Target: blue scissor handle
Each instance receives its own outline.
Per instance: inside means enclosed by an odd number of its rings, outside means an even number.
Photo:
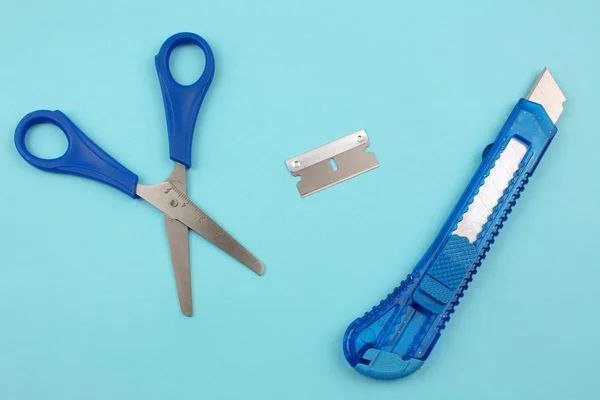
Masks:
[[[193,33],[182,32],[172,36],[165,41],[155,59],[155,64],[159,77],[165,108],[169,138],[170,158],[174,161],[182,163],[189,168],[191,164],[191,148],[194,129],[200,107],[214,75],[214,58],[210,46],[203,38]],[[169,69],[169,59],[172,52],[176,47],[184,44],[194,44],[200,47],[205,55],[205,70],[195,83],[185,86],[176,82]]]
[[[19,153],[28,163],[37,168],[47,171],[81,176],[102,182],[114,187],[132,197],[136,199],[136,188],[138,180],[137,176],[119,163],[100,148],[79,129],[66,115],[59,111],[38,110],[30,113],[23,118],[18,125],[15,132],[15,144]],[[50,123],[61,129],[67,137],[68,145],[66,152],[62,156],[52,159],[43,159],[35,156],[28,150],[25,144],[25,137],[28,130],[35,124]]]

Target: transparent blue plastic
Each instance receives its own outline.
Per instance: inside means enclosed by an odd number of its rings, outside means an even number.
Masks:
[[[515,107],[494,142],[485,148],[481,163],[455,207],[431,246],[411,273],[389,296],[362,317],[357,319],[348,327],[343,340],[343,350],[348,363],[362,374],[379,379],[392,379],[406,376],[418,370],[429,355],[477,270],[515,203],[557,131],[555,126],[540,104],[521,99]],[[452,234],[498,158],[512,138],[517,139],[527,147],[527,151],[512,179],[476,240],[472,244],[467,238]]]
[[[26,115],[20,122],[15,131],[15,145],[21,156],[31,165],[42,170],[85,177],[110,185],[136,199],[136,189],[138,177],[106,153],[80,130],[66,115],[59,111],[38,110]],[[68,141],[68,146],[65,154],[57,158],[51,159],[38,158],[29,151],[25,144],[25,135],[34,124],[49,123],[55,125],[63,131]]]

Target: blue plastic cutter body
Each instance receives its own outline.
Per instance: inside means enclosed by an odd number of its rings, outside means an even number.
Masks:
[[[392,379],[406,376],[419,369],[434,347],[455,308],[515,203],[557,131],[554,123],[540,104],[522,98],[513,110],[495,141],[484,150],[481,164],[433,243],[413,271],[388,297],[362,317],[355,320],[348,328],[344,337],[343,348],[346,359],[358,372],[371,377],[382,379]],[[501,194],[496,205],[479,232],[473,239],[456,234],[457,227],[496,163],[511,141],[522,144],[523,153],[506,188]]]

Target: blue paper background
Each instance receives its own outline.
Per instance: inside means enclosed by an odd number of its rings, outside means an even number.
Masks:
[[[600,324],[596,305],[600,291],[600,257],[597,252],[600,196],[599,169],[600,5],[597,1],[380,1],[146,1],[4,0],[0,9],[0,251],[0,399],[509,399],[596,399],[600,373]],[[494,137],[519,97],[524,96],[543,66],[548,66],[568,98],[557,136],[423,370],[407,379],[390,382],[373,381],[353,371],[342,358],[341,339],[348,324],[386,296],[414,266],[439,229],[479,162],[481,151]],[[179,312],[162,217],[151,207],[100,184],[74,177],[46,174],[27,165],[14,150],[13,131],[21,116],[38,108],[61,109],[110,154],[140,175],[141,183],[156,183],[170,174],[165,117],[153,59],[164,39],[178,31],[198,32],[212,45],[216,60],[216,75],[199,116],[189,177],[189,196],[266,263],[266,274],[261,279],[196,236],[191,237],[195,318],[187,319]],[[302,200],[283,160],[362,128],[367,129],[381,168]],[[32,146],[42,153],[60,143],[39,131]],[[185,75],[198,70],[192,54],[182,54],[178,71]]]

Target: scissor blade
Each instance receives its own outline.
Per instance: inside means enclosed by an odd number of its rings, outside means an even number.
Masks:
[[[179,221],[164,214],[165,223],[176,284],[180,306],[183,314],[187,316],[192,316],[192,298],[189,247],[188,227]]]
[[[151,186],[137,185],[136,194],[144,199],[170,217],[179,221],[200,235],[261,276],[264,272],[264,265],[254,256],[197,206],[180,190],[170,182],[168,181],[163,183]]]
[[[187,226],[163,213],[165,222],[171,257],[180,306],[183,314],[187,316],[192,316],[192,301],[191,278],[190,265],[189,238]],[[186,180],[186,167],[176,161],[173,172],[167,180],[185,194],[187,189]]]

